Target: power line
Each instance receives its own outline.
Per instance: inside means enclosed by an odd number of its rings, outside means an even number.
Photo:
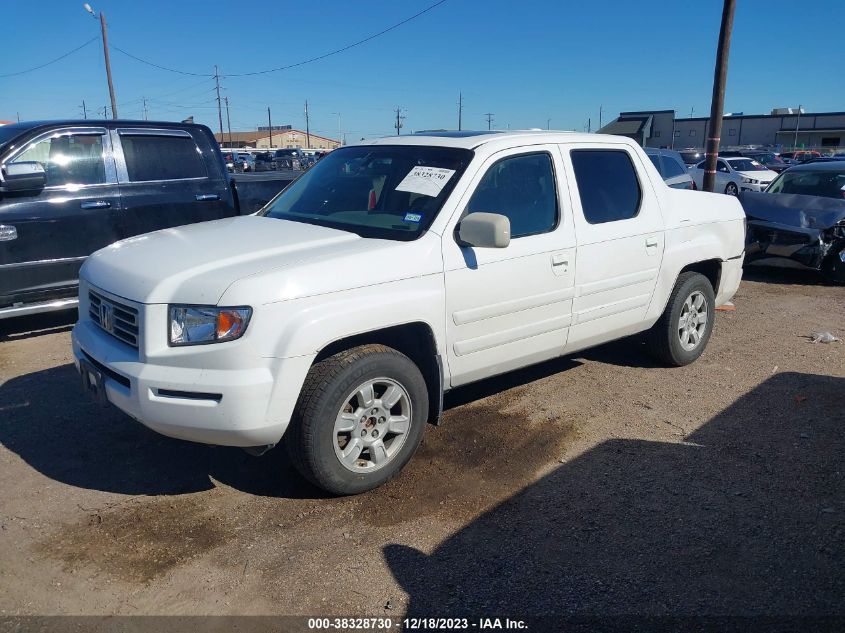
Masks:
[[[48,62],[35,67],[20,71],[10,73],[0,74],[0,78],[16,76],[24,74],[38,70],[53,64],[69,56],[96,41],[101,38],[100,36],[96,36],[83,44],[60,56]]]
[[[377,38],[431,11],[446,2],[448,0],[439,0],[421,11],[372,35],[340,48],[315,57],[287,65],[264,70],[231,74],[227,74],[226,77],[239,77],[252,76],[271,73],[298,67],[336,55]],[[163,70],[184,75],[215,78],[213,74],[191,72],[163,66],[136,56],[112,44],[111,48],[141,63]]]

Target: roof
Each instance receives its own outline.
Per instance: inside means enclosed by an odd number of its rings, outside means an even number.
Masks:
[[[58,126],[88,126],[92,127],[105,126],[131,125],[135,127],[158,127],[163,125],[170,126],[176,125],[183,126],[200,127],[205,128],[205,125],[193,123],[185,123],[174,121],[157,121],[122,119],[57,119],[55,120],[42,120],[24,121],[3,126],[5,130],[8,129],[25,131],[41,127]]]
[[[604,135],[559,131],[537,130],[514,130],[510,131],[469,131],[458,134],[434,133],[390,136],[358,142],[354,145],[419,145],[475,149],[483,145],[496,143],[506,145],[518,140],[527,144],[574,142],[609,142],[613,141],[629,143],[631,139],[625,138],[615,138]]]

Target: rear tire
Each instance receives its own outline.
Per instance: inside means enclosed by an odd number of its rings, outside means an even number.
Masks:
[[[420,443],[428,416],[428,394],[425,380],[417,367],[409,358],[392,348],[373,344],[346,350],[314,364],[308,373],[285,439],[288,455],[299,472],[314,485],[336,495],[353,495],[378,487],[393,478],[410,460]]]
[[[715,316],[715,300],[714,291],[708,279],[699,273],[693,272],[684,272],[678,277],[663,314],[647,334],[647,342],[650,353],[661,362],[668,366],[680,367],[692,363],[703,353],[711,335]]]

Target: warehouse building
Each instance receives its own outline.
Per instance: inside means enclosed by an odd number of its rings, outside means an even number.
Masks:
[[[305,148],[331,150],[340,147],[341,143],[337,140],[295,129],[289,126],[273,126],[272,133],[267,126],[261,127],[254,131],[250,131],[215,133],[215,138],[221,146],[229,148],[254,148],[259,149],[280,148]]]
[[[833,149],[845,146],[845,112],[809,113],[790,108],[779,108],[766,115],[727,114],[723,118],[721,147],[742,146],[762,146],[785,150],[795,148]],[[599,133],[623,135],[632,138],[643,146],[652,147],[667,147],[676,149],[693,148],[703,148],[708,135],[709,117],[677,118],[674,110],[623,112],[615,119],[600,129]]]

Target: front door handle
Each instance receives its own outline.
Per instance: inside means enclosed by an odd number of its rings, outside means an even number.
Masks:
[[[80,204],[80,208],[85,210],[92,209],[108,208],[111,207],[111,203],[107,201],[85,201]]]
[[[659,242],[657,238],[647,238],[646,241],[646,247],[651,248],[655,248],[658,246]]]
[[[197,194],[195,197],[197,201],[215,201],[220,199],[220,196],[217,194]]]
[[[552,265],[555,266],[564,266],[564,267],[568,266],[568,259],[567,255],[559,253],[560,254],[552,254]]]

